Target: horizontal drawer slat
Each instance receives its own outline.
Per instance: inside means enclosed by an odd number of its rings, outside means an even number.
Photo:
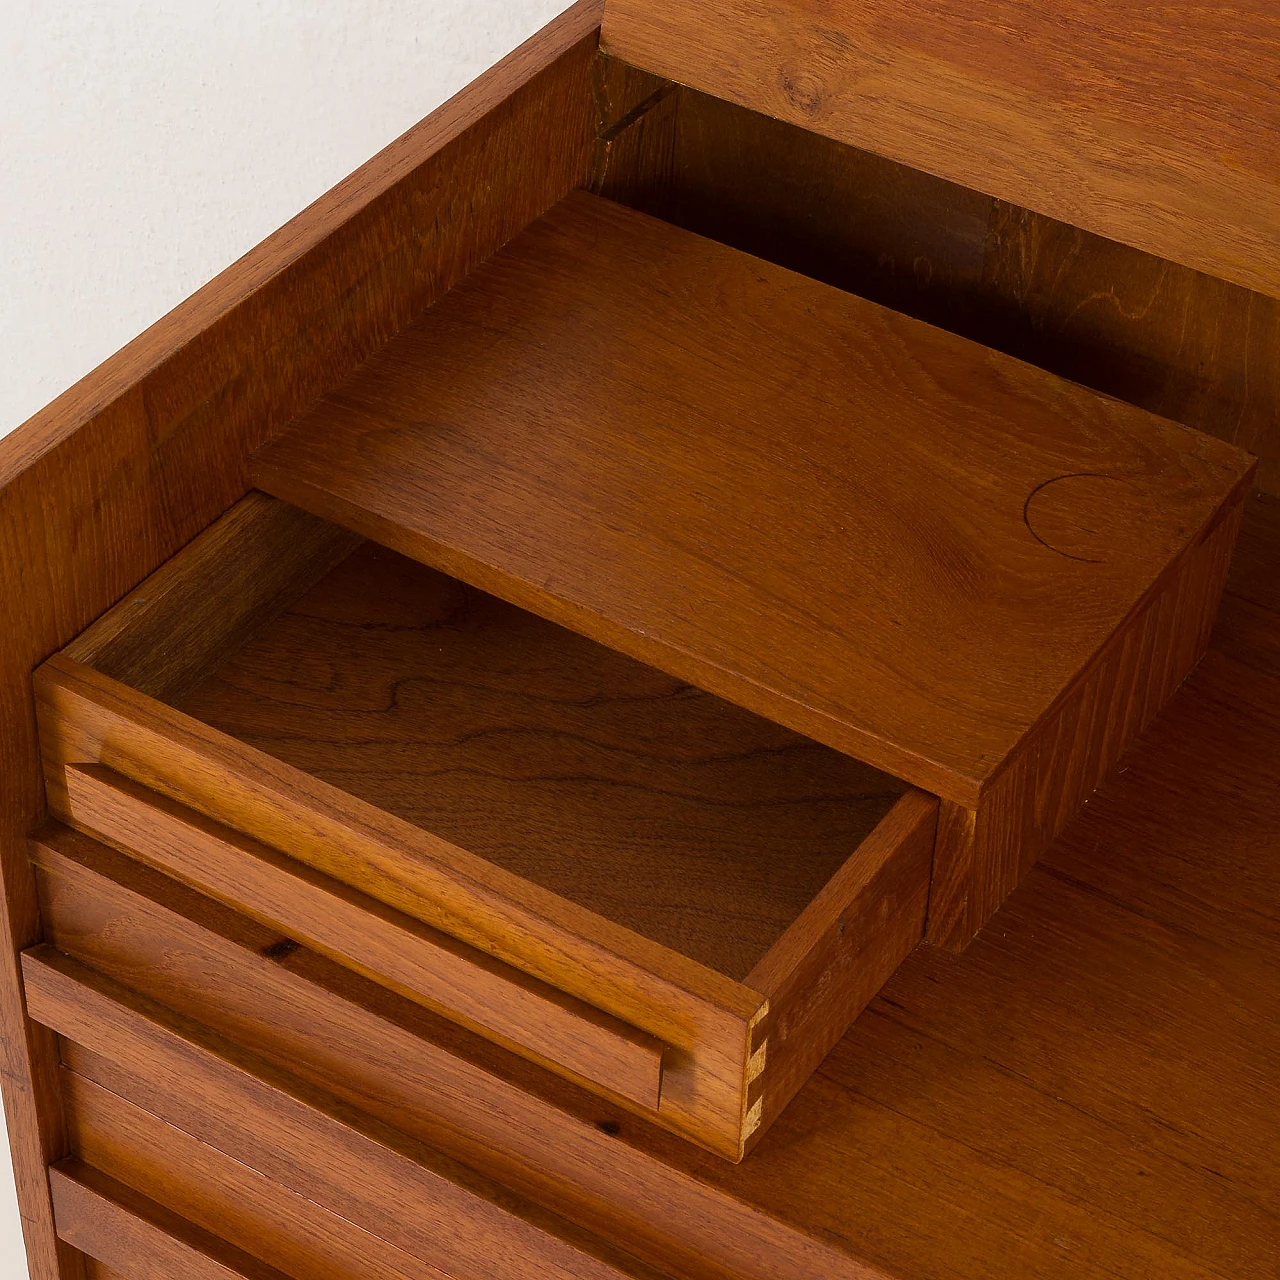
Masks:
[[[495,1038],[517,1052],[527,1052],[648,1108],[658,1109],[663,1043],[635,1028],[308,867],[101,766],[69,766],[66,771],[68,803],[76,825],[130,851],[145,862],[233,906],[371,978]]]
[[[146,1187],[169,1209],[202,1229],[264,1260],[293,1277],[324,1280],[440,1280],[441,1271],[190,1135],[145,1107],[117,1068],[110,1084],[100,1083],[112,1069],[108,1061],[65,1041],[64,1054],[74,1065],[62,1070],[63,1094],[74,1155],[104,1173],[131,1186]]]
[[[70,1158],[50,1168],[49,1174],[56,1228],[63,1241],[135,1280],[230,1280],[291,1280],[288,1276],[182,1218],[147,1197],[78,1160]]]
[[[595,1255],[611,1248],[468,1169],[214,1035],[207,1030],[46,946],[23,953],[23,968],[30,1016],[71,1040],[93,1049],[176,1098],[188,1120],[183,1126],[196,1137],[418,1256],[459,1280],[492,1280],[498,1259],[512,1279],[612,1280],[655,1274],[640,1263],[613,1264]]]

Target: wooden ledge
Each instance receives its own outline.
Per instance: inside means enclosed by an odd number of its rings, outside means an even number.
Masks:
[[[960,804],[974,806],[1020,744],[1246,483],[1252,464],[1240,451],[941,331],[625,208],[576,192],[473,275],[257,457],[251,472],[258,486]]]

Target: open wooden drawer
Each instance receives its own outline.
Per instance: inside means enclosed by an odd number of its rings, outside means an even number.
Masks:
[[[60,818],[477,1032],[735,1160],[780,1110],[923,933],[938,802],[889,776],[262,494],[252,494],[37,673],[41,736],[51,808]]]

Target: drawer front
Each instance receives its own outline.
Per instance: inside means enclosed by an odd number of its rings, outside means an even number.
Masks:
[[[486,1178],[215,1035],[46,946],[24,954],[24,975],[31,1016],[104,1061],[131,1084],[110,1090],[134,1093],[137,1102],[195,1139],[448,1276],[463,1280],[505,1276],[613,1280],[625,1276],[652,1277],[657,1273]]]
[[[32,845],[48,938],[57,949],[158,1003],[173,1009],[402,1131],[623,1244],[629,1250],[684,1275],[726,1274],[745,1280],[823,1280],[866,1275],[849,1258],[761,1214],[747,1201],[695,1172],[708,1163],[646,1122],[546,1072],[301,946],[284,943],[279,934],[68,828],[52,828]],[[117,1172],[98,1148],[75,1147],[78,1154],[129,1182],[134,1172]],[[183,1202],[179,1212],[231,1239],[239,1237]],[[261,1196],[246,1186],[237,1200],[252,1204]],[[76,1070],[84,1074],[83,1051],[71,1046]],[[72,1121],[84,1107],[68,1094]],[[695,1156],[693,1170],[681,1163],[684,1154]]]
[[[439,1280],[440,1272],[431,1265],[186,1133],[129,1098],[146,1096],[147,1090],[104,1059],[68,1043],[67,1058],[76,1065],[63,1071],[63,1091],[73,1149],[78,1159],[127,1187],[143,1187],[164,1202],[163,1208],[206,1236],[272,1265],[287,1276],[318,1280]],[[76,1247],[106,1253],[96,1242],[97,1229],[86,1227]],[[181,1271],[161,1272],[167,1280]]]
[[[651,1109],[658,1107],[663,1047],[659,1040],[348,886],[101,766],[70,767],[66,771],[68,812],[78,826],[129,850],[143,861],[288,934],[292,938],[508,1046]]]
[[[764,1056],[755,1032],[768,1012],[767,997],[547,891],[67,659],[54,658],[36,676],[50,809],[69,824],[121,847],[207,892],[529,1057],[732,1159],[741,1159]]]

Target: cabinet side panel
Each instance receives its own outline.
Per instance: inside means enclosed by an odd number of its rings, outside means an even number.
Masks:
[[[0,915],[0,1073],[33,1280],[80,1280],[79,1255],[57,1244],[45,1168],[66,1152],[52,1042],[27,1022],[15,954],[40,939],[40,926],[24,839],[44,813],[30,673],[247,491],[245,458],[253,448],[545,208],[590,177],[596,124],[590,84],[598,5],[577,5],[0,443],[0,593],[8,605],[0,652],[0,870],[5,909]]]

